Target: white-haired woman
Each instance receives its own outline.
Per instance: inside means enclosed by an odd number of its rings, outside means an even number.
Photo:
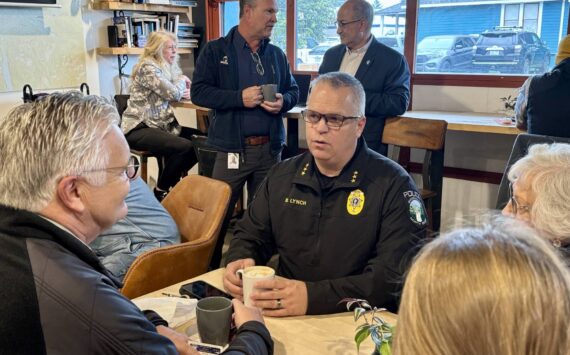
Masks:
[[[510,216],[525,222],[534,227],[542,236],[548,240],[562,252],[566,259],[570,261],[570,144],[554,143],[552,144],[538,144],[530,147],[527,155],[516,162],[510,169],[508,173],[508,178],[510,182],[510,200],[503,210],[503,214]]]
[[[176,119],[170,102],[190,98],[190,79],[183,74],[178,64],[177,45],[176,36],[172,33],[160,30],[150,34],[143,54],[133,69],[130,88],[130,96],[127,108],[123,114],[121,127],[131,148],[148,151],[164,158],[165,165],[158,179],[154,195],[160,200],[165,196],[169,189],[177,183],[183,174],[189,170],[197,161],[191,140],[191,135],[201,133],[194,129],[181,126]]]

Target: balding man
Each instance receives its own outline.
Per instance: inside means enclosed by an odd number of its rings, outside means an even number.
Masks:
[[[2,306],[0,310],[0,352],[10,354],[198,354],[187,343],[187,337],[167,327],[168,323],[153,312],[141,312],[132,302],[121,295],[117,289],[120,285],[103,266],[88,245],[103,231],[127,214],[125,199],[129,191],[129,180],[136,177],[138,162],[131,155],[125,138],[118,126],[119,116],[114,106],[97,96],[83,97],[78,91],[64,94],[56,93],[16,108],[0,121],[0,262],[0,278]],[[234,301],[234,307],[242,324],[238,339],[229,346],[241,353],[269,353],[272,342],[259,312]]]
[[[371,33],[374,14],[372,5],[364,0],[348,0],[339,9],[337,15],[337,32],[340,36],[341,44],[331,48],[326,52],[319,70],[319,74],[337,71],[345,72],[357,78],[362,84],[366,93],[366,103],[365,114],[367,118],[367,122],[363,135],[368,147],[386,156],[387,148],[381,141],[386,117],[404,114],[408,106],[410,94],[410,74],[408,65],[403,55],[377,41]]]
[[[373,305],[396,311],[403,274],[420,241],[424,237],[427,220],[422,200],[412,179],[399,165],[368,148],[361,136],[367,120],[364,116],[364,91],[358,80],[348,74],[335,72],[321,75],[314,81],[303,116],[305,121],[308,152],[278,164],[269,172],[242,220],[237,223],[235,234],[228,249],[224,286],[234,297],[243,298],[242,282],[235,274],[238,269],[257,264],[266,264],[274,254],[280,255],[276,280],[258,282],[256,287],[265,290],[254,292],[251,296],[253,303],[264,310],[264,314],[274,316],[332,313],[343,311],[345,305],[339,304],[344,298],[365,298]]]
[[[240,17],[239,24],[230,30],[227,36],[210,42],[203,49],[197,61],[191,91],[192,100],[195,104],[214,109],[215,118],[211,122],[208,133],[208,143],[218,149],[213,171],[213,177],[227,182],[232,187],[232,196],[229,206],[234,206],[246,182],[248,190],[249,202],[269,169],[280,160],[282,147],[285,140],[285,133],[282,115],[296,105],[298,98],[298,87],[290,72],[288,61],[283,51],[276,46],[269,43],[269,38],[276,23],[278,9],[276,0],[240,0]],[[227,222],[234,209],[230,208],[215,249],[211,264],[215,268],[219,267]],[[277,93],[275,102],[263,97],[261,89],[262,84],[277,84]]]

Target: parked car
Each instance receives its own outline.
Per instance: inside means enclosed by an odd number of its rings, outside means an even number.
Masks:
[[[482,33],[475,45],[473,53],[473,65],[477,72],[488,72],[492,71],[518,73],[522,74],[537,73],[542,73],[548,71],[550,63],[550,53],[545,43],[533,32],[527,31],[518,27],[496,27],[492,30],[488,30]]]
[[[404,48],[404,38],[401,36],[380,36],[375,38],[381,43],[403,54]]]
[[[436,36],[429,36],[422,39],[417,46],[416,65],[416,72],[451,72],[464,71],[470,68],[472,60],[472,49],[475,42],[474,36],[470,35],[440,35]]]
[[[307,60],[306,63],[311,64],[320,64],[322,61],[325,52],[330,48],[340,43],[338,42],[323,42],[325,43],[321,43],[313,48],[308,52]]]

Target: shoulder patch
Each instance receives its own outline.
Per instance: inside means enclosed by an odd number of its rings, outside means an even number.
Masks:
[[[351,192],[348,197],[346,206],[347,208],[347,212],[351,215],[357,215],[362,211],[364,204],[365,200],[365,196],[363,192],[358,189]]]
[[[407,200],[409,217],[412,222],[417,225],[421,227],[425,227],[428,223],[426,210],[420,195],[417,191],[407,191],[403,193],[405,199]]]

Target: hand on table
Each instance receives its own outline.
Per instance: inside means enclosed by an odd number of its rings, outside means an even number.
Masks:
[[[276,114],[280,112],[283,106],[283,95],[280,93],[276,93],[276,101],[272,102],[268,101],[263,101],[260,106],[267,111],[271,113]]]
[[[260,309],[252,307],[247,307],[240,301],[236,299],[233,299],[232,302],[234,310],[234,321],[237,328],[242,327],[240,326],[249,321],[256,321],[261,323],[265,323],[264,322],[263,316]]]
[[[189,338],[186,335],[179,333],[172,329],[164,326],[157,326],[156,329],[159,334],[166,337],[173,342],[179,354],[184,355],[199,355],[199,353],[191,346],[188,343]]]
[[[251,258],[241,259],[232,262],[227,265],[224,274],[223,281],[224,289],[234,297],[239,299],[239,300],[243,301],[243,294],[242,281],[236,274],[237,270],[242,269],[246,267],[255,265],[255,261]]]
[[[253,108],[261,104],[263,99],[263,97],[260,86],[254,86],[246,88],[242,92],[242,100],[245,107],[249,108]]]
[[[281,317],[286,316],[305,315],[308,307],[308,296],[306,284],[301,281],[288,279],[281,277],[276,277],[272,280],[262,280],[255,283],[256,290],[251,293],[251,298],[255,306],[263,309],[263,316]]]

